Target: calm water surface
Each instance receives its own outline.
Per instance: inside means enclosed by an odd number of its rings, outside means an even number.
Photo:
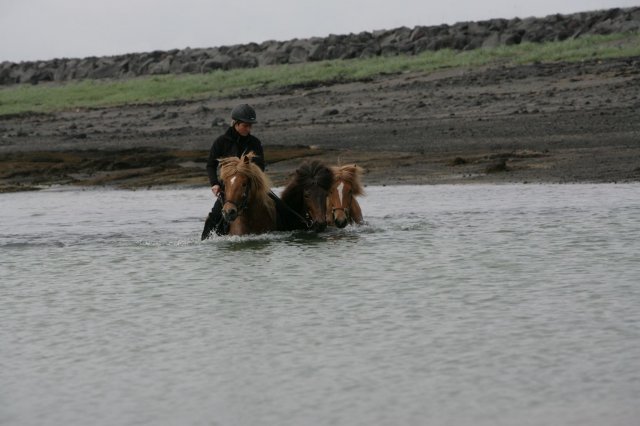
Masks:
[[[622,185],[538,185],[370,187],[362,203],[368,225],[315,235],[302,232],[199,240],[202,221],[212,202],[207,190],[97,191],[46,190],[38,193],[0,194],[0,425],[638,425],[640,411],[640,184]]]

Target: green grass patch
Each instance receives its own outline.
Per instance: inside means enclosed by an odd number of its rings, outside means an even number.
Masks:
[[[447,49],[410,56],[403,55],[362,59],[326,61],[212,72],[207,74],[149,76],[123,80],[88,80],[64,83],[50,83],[35,85],[17,85],[0,88],[0,115],[17,114],[29,112],[42,113],[79,108],[108,107],[127,104],[152,103],[180,100],[195,100],[213,97],[228,97],[297,85],[332,83],[338,81],[353,81],[371,78],[381,75],[415,71],[430,72],[438,69],[463,67],[468,68],[494,64],[513,65],[537,62],[578,61],[640,55],[640,33],[589,36],[558,42],[539,44],[525,43],[517,45],[460,52]]]

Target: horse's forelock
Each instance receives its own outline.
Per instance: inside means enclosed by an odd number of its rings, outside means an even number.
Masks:
[[[301,198],[303,190],[317,185],[329,192],[333,183],[333,171],[318,160],[315,160],[310,162],[306,161],[297,168],[291,175],[288,183],[282,192],[281,198],[291,205],[296,210],[302,209]]]
[[[352,165],[348,165],[333,167],[332,168],[333,173],[336,180],[342,180],[349,183],[351,186],[352,191],[355,196],[364,194],[364,188],[361,182],[360,177],[363,171],[361,167],[354,164]]]
[[[296,171],[295,178],[296,183],[305,187],[317,185],[326,190],[330,189],[333,182],[333,174],[330,169],[318,160],[313,160],[315,161],[303,163]]]
[[[260,194],[269,192],[271,185],[271,183],[267,175],[260,169],[258,165],[250,161],[246,162],[244,158],[249,158],[249,160],[255,156],[253,155],[242,156],[241,158],[233,157],[224,158],[220,160],[220,175],[223,181],[236,174],[242,174],[246,176],[250,179],[255,191]]]
[[[219,160],[220,168],[220,176],[223,181],[233,175],[238,173],[238,164],[240,161],[240,159],[236,157],[226,157],[228,158],[223,158]]]

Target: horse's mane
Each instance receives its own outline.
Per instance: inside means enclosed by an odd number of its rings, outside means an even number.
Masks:
[[[339,180],[343,180],[347,182],[351,185],[352,193],[355,196],[364,195],[364,188],[361,182],[360,177],[363,173],[363,169],[355,164],[350,165],[338,166],[330,168],[333,172],[336,181]]]
[[[292,175],[287,185],[281,194],[281,198],[295,209],[301,208],[301,197],[297,197],[306,188],[316,185],[328,191],[330,190],[334,179],[332,170],[317,159],[310,162],[306,160]]]
[[[269,196],[271,186],[271,182],[268,176],[261,170],[259,166],[251,161],[257,156],[252,152],[243,155],[239,158],[235,157],[228,157],[220,159],[220,177],[223,182],[235,174],[242,174],[248,177],[251,182],[251,189],[257,202],[261,203],[267,207],[271,217],[275,219],[275,206],[272,199]]]
[[[308,161],[304,162],[295,172],[291,184],[296,186],[307,187],[317,185],[326,190],[330,189],[333,183],[333,174],[330,169],[318,160],[314,160],[310,162]]]

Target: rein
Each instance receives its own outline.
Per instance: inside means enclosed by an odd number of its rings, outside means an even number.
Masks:
[[[297,219],[301,221],[301,223],[304,223],[307,229],[310,229],[313,225],[313,221],[309,219],[309,216],[308,211],[305,215],[305,217],[301,216],[301,215],[291,208],[285,203],[281,202],[279,205],[284,208],[290,213],[294,215]],[[279,199],[273,191],[270,191],[273,197]]]

